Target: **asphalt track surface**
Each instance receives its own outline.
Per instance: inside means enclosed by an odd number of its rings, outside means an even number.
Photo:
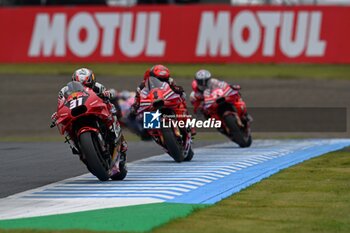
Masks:
[[[49,129],[50,117],[56,107],[58,90],[70,80],[69,76],[58,75],[54,76],[1,75],[0,96],[0,138],[5,137],[23,138],[27,137],[42,138],[44,142],[45,137],[60,137],[56,129]],[[74,176],[86,173],[86,169],[76,156],[72,155],[67,145],[60,142],[55,143],[40,142],[36,143],[0,143],[0,198],[16,193]],[[242,87],[243,97],[249,107],[346,107],[349,115],[350,103],[350,80],[270,79],[245,79],[238,82]],[[162,154],[162,150],[151,142],[129,142],[129,162],[153,155]],[[99,76],[98,80],[110,88],[134,90],[142,77],[125,77]],[[305,136],[312,137],[350,137],[350,124],[348,119],[347,132],[342,134],[314,134]],[[191,80],[183,78],[176,78],[177,83],[183,86],[187,94],[190,94]],[[208,142],[195,141],[195,147],[207,145]],[[218,140],[210,143],[216,143],[224,138],[218,135]],[[233,80],[225,80],[231,83],[238,83]],[[270,137],[270,134],[264,134],[265,137]]]
[[[88,172],[84,164],[80,162],[79,158],[71,153],[67,144],[56,142],[34,143],[10,143],[0,142],[0,198],[55,182],[68,178],[84,174]],[[164,153],[159,146],[152,142],[129,142],[128,159],[129,162]],[[205,145],[218,143],[218,141],[202,142],[195,142],[194,147],[201,147]]]
[[[48,128],[51,114],[56,110],[57,98],[57,94],[61,87],[69,81],[71,77],[60,75],[52,76],[38,75],[40,76],[20,75],[1,75],[0,96],[0,104],[1,108],[0,115],[0,137],[52,137],[58,136],[57,130]],[[267,108],[273,107],[346,107],[350,115],[350,80],[321,80],[299,79],[273,79],[269,78],[255,79],[247,79],[242,80],[224,79],[230,83],[237,83],[241,85],[243,97],[247,104],[248,108],[259,107]],[[127,77],[97,76],[98,81],[104,84],[109,88],[114,88],[118,90],[135,90],[142,77]],[[184,87],[188,96],[191,89],[191,79],[181,78],[177,77],[176,82]],[[337,135],[331,134],[323,135],[323,137],[350,137],[350,123],[348,119],[348,129],[346,133]],[[319,135],[315,134],[306,137],[319,137]]]

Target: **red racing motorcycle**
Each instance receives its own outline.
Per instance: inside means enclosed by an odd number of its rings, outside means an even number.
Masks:
[[[145,114],[153,112],[155,114],[159,114],[159,127],[148,129],[148,133],[156,143],[163,147],[168,154],[177,162],[188,161],[192,160],[194,154],[191,146],[192,142],[191,129],[185,126],[186,118],[182,117],[188,113],[182,97],[178,94],[176,94],[166,82],[162,82],[156,78],[150,77],[146,83],[145,87],[142,91],[140,97],[140,107],[137,114],[143,114],[144,121],[145,123]],[[181,128],[180,121],[184,123]],[[167,127],[163,122],[167,123]]]
[[[209,89],[205,90],[204,95],[203,112],[206,117],[214,118],[221,121],[222,125],[219,131],[228,137],[234,142],[238,144],[241,147],[248,147],[252,144],[251,127],[250,129],[251,118],[248,114],[246,110],[245,104],[241,98],[239,92],[233,89],[228,85],[225,89],[219,88]]]
[[[64,135],[74,154],[78,154],[82,162],[86,165],[87,169],[101,181],[106,181],[110,178],[113,180],[123,180],[127,174],[126,164],[120,159],[121,135],[120,127],[113,129],[113,117],[109,109],[109,103],[103,100],[91,89],[82,85],[81,83],[72,81],[67,84],[68,90],[65,94],[65,99],[59,102],[57,112],[57,119],[56,124],[61,134]]]

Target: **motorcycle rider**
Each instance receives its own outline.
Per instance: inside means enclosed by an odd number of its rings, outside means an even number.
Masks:
[[[112,90],[106,90],[105,86],[95,80],[95,76],[92,70],[85,68],[80,68],[75,71],[72,76],[72,81],[80,82],[83,86],[91,88],[100,98],[108,101],[107,105],[113,116],[113,125],[112,134],[116,131],[113,129],[117,129],[120,127],[119,123],[117,119],[117,112],[115,106],[111,102],[115,96],[115,92]],[[120,150],[121,154],[121,160],[125,162],[126,160],[126,152],[128,148],[127,143],[122,133],[121,134],[121,146]],[[65,95],[68,90],[68,86],[64,86],[58,93],[58,103],[59,103],[65,100]],[[56,124],[57,116],[57,112],[54,112],[51,117],[52,121],[51,127],[54,127]],[[73,154],[79,154],[73,147],[72,149]]]
[[[171,89],[177,94],[181,95],[183,102],[179,108],[181,109],[185,109],[185,114],[188,115],[185,97],[186,96],[184,90],[181,86],[176,85],[174,79],[170,76],[170,72],[168,68],[163,65],[159,64],[158,64],[145,71],[143,80],[138,87],[136,91],[135,100],[134,104],[131,106],[130,117],[133,118],[135,117],[140,106],[140,95],[142,90],[145,86],[147,81],[148,81],[149,77],[154,77],[163,82],[164,82],[168,83]],[[191,128],[192,137],[196,134],[195,128]]]
[[[192,91],[190,95],[190,100],[194,108],[194,112],[197,113],[198,109],[203,109],[202,106],[204,99],[204,92],[209,89],[213,89],[218,88],[224,89],[230,86],[234,90],[238,91],[241,89],[240,85],[230,85],[224,81],[221,81],[212,77],[211,73],[207,70],[201,69],[195,73],[195,76],[192,82]],[[243,115],[243,120],[247,121],[251,120],[250,116],[246,113],[246,106],[244,101],[240,97],[240,101],[234,103],[236,109],[239,115]],[[208,112],[202,112],[207,118],[210,116]]]
[[[118,91],[112,88],[110,90],[109,88],[110,95],[111,93],[110,101],[114,106],[116,110],[116,115],[118,120],[120,120],[122,117],[122,113],[119,103],[120,96],[118,95],[120,95]]]

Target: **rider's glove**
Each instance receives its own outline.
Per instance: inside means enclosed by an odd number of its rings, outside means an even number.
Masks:
[[[240,85],[236,85],[238,84],[234,85],[230,85],[231,88],[237,91],[239,91],[241,89]]]
[[[110,91],[106,90],[102,92],[102,95],[107,98],[110,99],[111,99],[112,95]]]
[[[175,82],[174,82],[173,78],[169,77],[168,81],[169,85],[173,86]]]
[[[182,86],[176,86],[177,91],[183,93],[184,93],[184,90]]]
[[[183,88],[180,86],[171,86],[171,89],[177,94],[178,94],[182,95],[184,92]]]
[[[52,127],[56,126],[57,116],[57,112],[54,112],[51,117],[51,123],[50,128],[54,128]]]

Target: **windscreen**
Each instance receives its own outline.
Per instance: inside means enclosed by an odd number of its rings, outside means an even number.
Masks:
[[[148,89],[151,90],[155,88],[162,88],[165,83],[156,78],[151,76],[146,83],[147,84],[145,84]]]
[[[81,92],[84,91],[84,87],[80,82],[72,81],[67,84],[68,89],[65,94],[65,98],[66,98],[73,93],[77,92]]]

